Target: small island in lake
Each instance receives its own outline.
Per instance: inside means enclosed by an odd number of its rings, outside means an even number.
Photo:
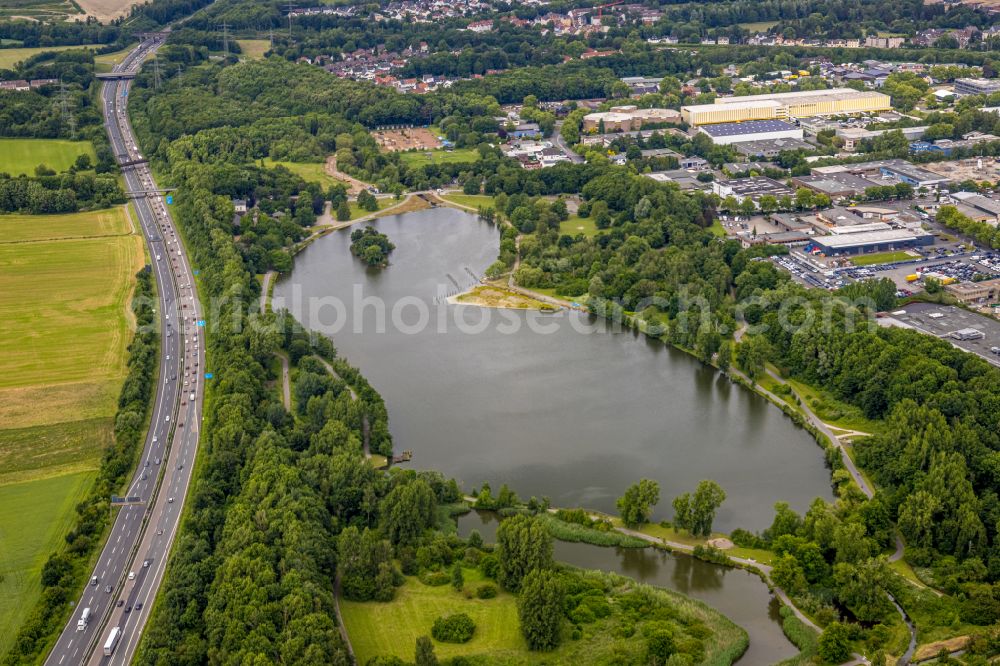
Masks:
[[[377,231],[372,226],[368,226],[363,229],[358,229],[352,232],[350,249],[352,254],[366,262],[369,266],[382,267],[387,265],[389,254],[395,249],[395,245],[391,243],[386,235]]]

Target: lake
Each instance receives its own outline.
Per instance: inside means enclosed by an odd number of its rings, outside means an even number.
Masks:
[[[671,498],[694,489],[700,479],[715,479],[729,495],[715,521],[714,529],[728,532],[737,527],[760,530],[770,525],[775,501],[786,501],[802,512],[815,497],[833,498],[821,448],[778,409],[687,354],[630,331],[616,331],[604,321],[579,313],[544,314],[447,304],[446,297],[473,286],[498,254],[499,230],[460,210],[438,208],[379,219],[371,224],[397,246],[386,269],[369,269],[349,253],[350,231],[337,231],[317,240],[296,257],[293,273],[276,284],[272,306],[288,308],[305,326],[330,334],[340,354],[359,369],[386,400],[395,450],[413,450],[413,465],[457,478],[467,492],[488,481],[495,491],[505,482],[523,498],[549,496],[553,505],[615,512],[615,499],[632,483],[643,477],[658,481],[662,492],[655,519],[671,519]]]

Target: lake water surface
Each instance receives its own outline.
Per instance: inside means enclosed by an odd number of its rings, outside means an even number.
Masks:
[[[293,273],[275,286],[274,308],[286,307],[307,326],[330,334],[341,355],[360,369],[386,401],[396,450],[412,449],[414,465],[456,477],[467,491],[488,480],[495,489],[505,482],[522,496],[549,496],[554,506],[579,506],[613,513],[615,501],[628,485],[643,477],[658,481],[662,491],[656,519],[670,519],[670,500],[708,477],[717,481],[729,495],[715,522],[716,530],[763,529],[771,523],[775,501],[786,501],[801,512],[814,497],[833,498],[822,452],[809,435],[762,398],[738,386],[686,354],[631,332],[612,332],[604,322],[575,312],[553,316],[446,304],[443,297],[472,286],[498,253],[499,230],[455,209],[439,208],[380,219],[372,224],[397,246],[386,269],[370,270],[349,253],[349,231],[338,231],[318,240],[296,257]]]

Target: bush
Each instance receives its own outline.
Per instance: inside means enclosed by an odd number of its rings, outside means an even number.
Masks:
[[[434,622],[432,629],[432,635],[437,641],[452,643],[464,643],[469,641],[473,636],[475,629],[475,625],[473,621],[467,614],[461,613],[451,615],[438,617]]]
[[[419,575],[419,580],[426,585],[435,587],[447,584],[452,581],[449,573],[441,571],[425,571]]]
[[[574,609],[568,614],[571,621],[578,625],[594,623],[593,622],[597,620],[592,610],[585,605],[580,605]]]
[[[730,538],[735,545],[746,548],[766,548],[767,544],[761,537],[749,531],[742,528],[737,528],[730,533]]]
[[[479,565],[479,569],[484,576],[491,579],[496,579],[499,567],[499,561],[496,555],[490,554],[481,558]]]
[[[495,598],[498,592],[496,586],[490,583],[485,583],[477,587],[476,592],[476,597],[480,599],[488,599]]]

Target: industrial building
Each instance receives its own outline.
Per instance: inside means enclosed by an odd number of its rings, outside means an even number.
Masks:
[[[792,179],[793,184],[799,187],[804,187],[818,193],[822,193],[834,200],[858,196],[864,193],[866,189],[881,184],[850,173],[834,173],[829,175],[801,176]]]
[[[890,96],[874,91],[858,91],[847,88],[827,89],[829,90],[802,91],[764,95],[738,96],[717,98],[713,104],[694,105],[681,107],[681,112],[684,122],[694,126],[721,123],[797,118],[825,115],[856,114],[891,110]]]
[[[755,204],[759,204],[760,196],[769,195],[778,198],[785,196],[791,196],[795,193],[782,183],[767,177],[756,177],[754,178],[744,178],[725,181],[713,181],[712,186],[713,192],[723,199],[730,196],[734,197],[741,204],[744,199],[749,198],[753,200]]]
[[[859,163],[835,165],[811,168],[811,174],[822,176],[840,173],[849,173],[857,175],[863,175],[871,180],[880,179],[875,182],[880,185],[889,185],[898,182],[905,182],[917,189],[922,187],[932,190],[949,182],[951,178],[945,177],[901,159],[891,159]]]
[[[958,307],[926,303],[908,303],[904,309],[885,314],[877,320],[880,325],[911,328],[946,340],[956,347],[975,354],[994,365],[1000,366],[1000,355],[990,351],[995,347],[1000,347],[1000,321],[971,312]],[[951,334],[966,329],[971,329],[981,334],[979,337],[973,334],[971,340]]]
[[[967,217],[976,221],[985,222],[996,226],[1000,220],[1000,202],[977,193],[969,192],[954,192],[948,196],[954,203],[956,209]]]
[[[915,141],[922,138],[927,130],[927,126],[921,126],[917,127],[913,127],[884,130],[869,130],[865,128],[853,127],[838,128],[835,132],[836,136],[843,140],[844,144],[844,149],[848,151],[853,151],[861,141],[874,138],[891,131],[896,131],[901,132],[908,141]]]
[[[587,114],[583,119],[583,130],[587,132],[595,131],[602,132],[628,132],[638,130],[644,125],[659,124],[677,124],[681,122],[681,114],[674,109],[656,108],[641,109],[633,105],[612,107],[609,111]]]
[[[955,80],[954,93],[961,95],[988,95],[996,92],[1000,92],[1000,79],[966,78],[959,78]]]
[[[737,152],[750,158],[774,158],[784,151],[809,150],[815,150],[814,146],[801,139],[782,138],[739,142],[733,145]]]
[[[993,303],[1000,302],[1000,278],[978,282],[962,282],[946,285],[945,290],[963,304]]]
[[[705,125],[698,127],[699,131],[709,136],[715,145],[727,145],[746,142],[780,139],[796,139],[801,140],[803,136],[803,130],[787,122],[780,120],[757,120],[751,121]]]
[[[827,255],[857,254],[898,250],[934,244],[934,236],[918,229],[881,229],[854,233],[841,233],[813,238],[812,243],[815,247]]]

